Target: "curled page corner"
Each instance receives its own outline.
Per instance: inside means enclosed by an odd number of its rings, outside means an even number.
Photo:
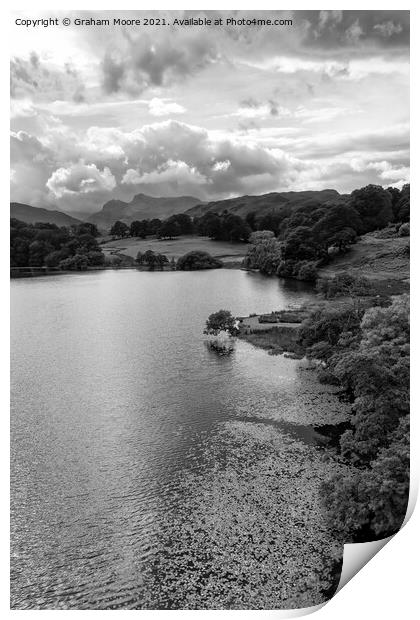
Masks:
[[[340,580],[334,596],[375,556],[397,533],[399,532],[383,539],[375,541],[360,543],[352,543],[344,544],[342,570]],[[411,517],[413,513],[417,498],[418,492],[418,484],[411,476],[409,498],[405,518],[400,530],[404,527]]]
[[[344,544],[342,570],[340,580],[334,596],[373,558],[393,537],[393,535],[386,538],[376,541],[360,543],[352,543]]]

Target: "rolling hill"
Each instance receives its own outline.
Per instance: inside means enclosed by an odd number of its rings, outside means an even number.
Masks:
[[[329,201],[343,198],[336,190],[328,189],[319,191],[309,191],[291,192],[271,193],[258,196],[245,196],[206,203],[207,204],[199,204],[188,209],[187,213],[192,217],[201,216],[209,212],[221,213],[226,210],[227,212],[244,217],[249,213],[255,212],[258,217],[268,214],[272,214],[286,206],[296,207],[311,203],[318,203],[323,204]]]
[[[80,224],[81,220],[77,219],[59,211],[35,207],[25,204],[12,202],[10,205],[10,217],[32,224],[39,222],[56,224],[58,226],[68,226]]]
[[[190,196],[172,197],[153,197],[143,194],[136,194],[130,203],[118,200],[111,200],[106,203],[100,211],[90,216],[87,221],[94,223],[101,229],[108,229],[117,219],[128,224],[135,220],[149,219],[158,218],[162,220],[167,218],[174,214],[185,212],[189,209],[200,203],[199,199]]]

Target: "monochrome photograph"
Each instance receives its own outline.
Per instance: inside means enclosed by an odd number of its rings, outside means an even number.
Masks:
[[[292,610],[316,607],[334,597],[340,581],[345,544],[380,541],[398,532],[406,516],[409,495],[410,257],[410,12],[405,10],[186,10],[38,11],[14,11],[10,18],[10,274],[11,294],[10,531],[10,609],[17,610]]]

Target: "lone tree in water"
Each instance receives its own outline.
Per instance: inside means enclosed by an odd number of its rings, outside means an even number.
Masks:
[[[206,322],[206,327],[204,331],[205,334],[214,335],[218,335],[221,331],[225,331],[232,335],[236,335],[237,331],[236,322],[230,311],[224,310],[220,310],[214,313],[209,316]]]

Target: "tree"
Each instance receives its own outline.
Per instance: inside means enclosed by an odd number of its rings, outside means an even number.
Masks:
[[[405,184],[400,193],[400,198],[396,203],[393,209],[394,213],[394,220],[397,222],[409,222],[410,218],[410,184]]]
[[[122,238],[129,236],[130,230],[128,226],[124,223],[119,220],[115,222],[111,228],[110,233],[113,237]]]
[[[336,275],[331,278],[320,278],[317,282],[316,289],[325,299],[329,299],[342,296],[362,296],[371,295],[373,290],[372,285],[367,278],[355,276],[349,273],[345,272]]]
[[[200,229],[201,233],[213,239],[220,239],[222,235],[222,231],[221,220],[217,214],[213,213],[207,213],[202,219],[200,225]]]
[[[283,250],[282,255],[285,260],[313,260],[320,257],[321,249],[314,236],[311,228],[305,226],[301,226],[294,229],[286,238]]]
[[[263,274],[272,275],[276,273],[279,265],[282,260],[282,244],[276,239],[271,231],[259,231],[251,234],[250,239],[251,244],[248,248],[243,263],[244,267],[251,269],[259,269]]]
[[[176,270],[198,270],[219,268],[223,266],[223,263],[206,252],[197,250],[187,253],[178,259],[176,266]]]
[[[160,228],[162,224],[162,221],[158,218],[153,218],[152,220],[148,221],[148,234],[152,235],[157,233]]]
[[[102,251],[101,251],[91,250],[93,251],[89,251],[86,255],[88,262],[89,266],[103,266],[105,263],[105,257]]]
[[[166,238],[171,239],[175,237],[180,235],[180,228],[177,222],[172,220],[165,220],[157,232],[158,238]]]
[[[192,234],[193,230],[193,223],[191,217],[185,213],[181,213],[177,214],[174,214],[166,221],[175,223],[178,227],[179,231],[179,234],[183,235],[187,235]]]
[[[28,262],[30,266],[43,266],[45,257],[54,250],[54,247],[50,244],[43,241],[33,241],[29,246],[29,257]]]
[[[60,269],[65,270],[74,270],[83,271],[87,269],[88,265],[88,260],[86,256],[79,254],[75,254],[75,255],[64,259],[60,261],[59,265]]]
[[[236,321],[230,311],[226,310],[219,310],[209,316],[206,322],[206,327],[204,331],[205,334],[216,335],[223,331],[227,332],[231,335],[235,335],[237,332]]]
[[[94,236],[88,233],[84,233],[76,237],[79,245],[79,253],[86,253],[92,251],[98,251],[98,244]]]
[[[380,450],[377,457],[372,463],[370,468],[355,470],[348,474],[335,474],[321,485],[321,499],[333,532],[347,542],[362,542],[371,541],[375,536],[379,539],[395,534],[400,528],[404,520],[407,508],[409,493],[409,468],[410,466],[408,417],[401,419],[395,431],[388,437],[389,445]]]
[[[339,204],[335,204],[329,207],[329,208],[313,227],[313,233],[320,243],[327,248],[331,245],[337,245],[341,251],[350,243],[354,242],[358,234],[362,231],[363,227],[362,221],[358,212],[354,208],[347,205]]]
[[[29,265],[29,248],[30,242],[28,239],[20,237],[12,237],[10,244],[10,267],[24,267]]]
[[[298,263],[296,269],[296,276],[298,280],[310,282],[315,282],[317,278],[317,274],[316,263],[311,261],[303,261]]]
[[[88,234],[94,237],[98,237],[99,236],[99,232],[97,226],[93,223],[88,222],[84,222],[80,224],[73,227],[74,233],[75,231],[76,236],[79,236],[83,234]]]
[[[360,215],[362,222],[362,232],[367,232],[383,228],[393,219],[392,204],[392,199],[390,193],[378,185],[370,185],[353,191],[350,198],[349,206],[355,209]]]
[[[407,295],[395,297],[388,307],[371,307],[365,311],[358,327],[356,319],[353,325],[338,316],[337,311],[332,315],[321,309],[306,322],[302,331],[307,344],[312,342],[311,353],[322,357],[353,403],[352,409],[351,428],[343,433],[340,440],[341,458],[349,463],[351,468],[326,480],[321,488],[321,498],[332,530],[348,542],[361,542],[394,534],[402,524],[407,506],[409,485],[409,300]]]
[[[246,215],[245,220],[249,227],[250,227],[251,231],[255,231],[257,229],[256,214],[253,210],[252,212],[250,212]]]
[[[148,265],[150,270],[150,271],[154,271],[155,267],[157,263],[157,259],[156,255],[153,251],[149,249],[144,253],[143,258],[144,263]]]
[[[143,220],[143,221],[134,220],[136,221],[131,222],[130,227],[130,236],[133,237],[146,238],[147,234],[147,221]]]
[[[55,250],[51,252],[45,257],[44,262],[45,266],[49,267],[50,268],[58,267],[60,262],[61,261],[65,259],[66,257],[65,253],[61,250]]]
[[[159,254],[156,255],[156,263],[160,268],[162,272],[164,268],[164,265],[168,263],[169,262],[167,256],[159,253]]]
[[[268,239],[274,239],[275,235],[273,231],[269,230],[259,230],[251,233],[249,239],[249,243],[256,245],[260,242],[262,242]]]

